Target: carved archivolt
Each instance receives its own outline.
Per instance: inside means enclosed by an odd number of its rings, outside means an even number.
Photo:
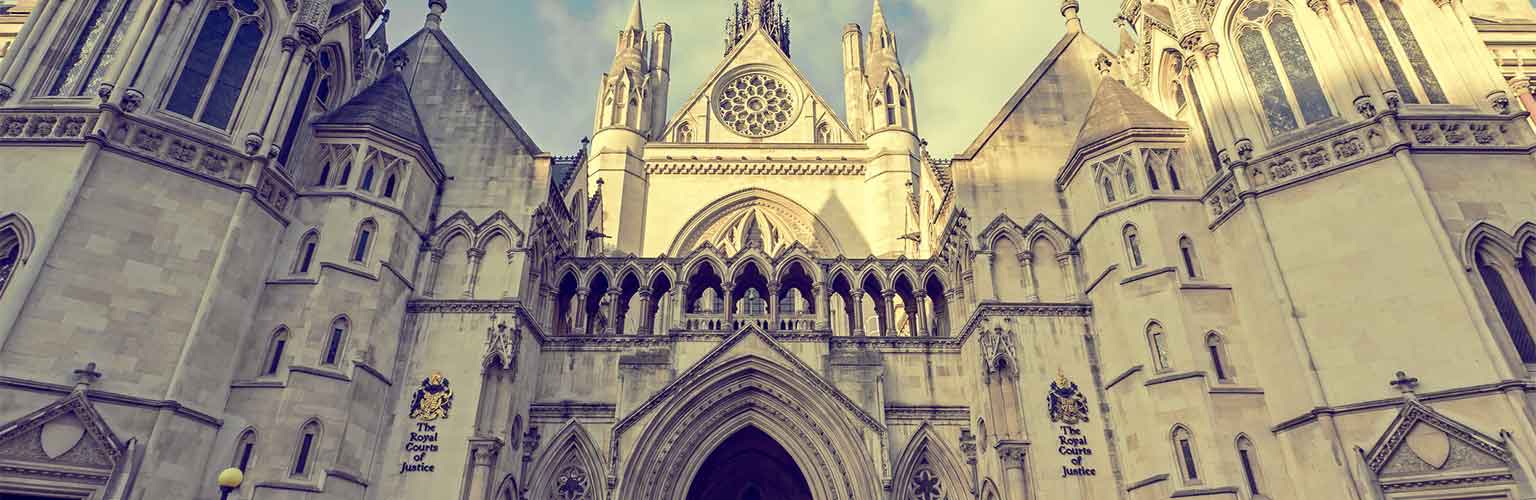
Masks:
[[[598,458],[600,454],[585,429],[573,420],[551,439],[536,467],[532,480],[528,481],[531,490],[529,499],[544,500],[600,500],[604,498],[605,473]]]
[[[673,255],[686,255],[707,242],[728,256],[749,248],[758,248],[771,255],[798,242],[814,254],[825,256],[840,254],[842,249],[827,227],[811,212],[787,197],[762,189],[748,189],[725,196],[704,208],[687,223],[675,241],[669,253]]]

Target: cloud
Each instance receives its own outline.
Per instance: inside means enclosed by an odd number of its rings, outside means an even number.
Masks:
[[[557,154],[573,152],[581,138],[590,134],[598,80],[611,63],[615,38],[626,19],[633,0],[454,0],[444,18],[444,30],[541,147]],[[882,0],[889,24],[897,35],[903,63],[914,79],[921,131],[934,154],[947,155],[962,151],[1065,32],[1055,2],[1008,0]],[[821,95],[837,109],[843,107],[841,37],[844,24],[855,21],[867,30],[873,0],[781,0],[792,24],[791,58]],[[666,21],[673,31],[673,63],[669,104],[674,112],[720,62],[724,53],[723,24],[732,7],[726,0],[642,0],[647,29]],[[1109,21],[1119,5],[1112,0],[1086,0],[1083,8],[1089,31],[1104,43],[1115,39]],[[427,3],[404,4],[392,2],[391,43],[398,43],[421,26]]]

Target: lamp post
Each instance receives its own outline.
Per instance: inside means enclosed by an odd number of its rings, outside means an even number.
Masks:
[[[240,469],[231,467],[225,469],[220,472],[217,478],[217,483],[221,492],[220,500],[227,500],[230,493],[239,488],[243,480],[243,473]]]

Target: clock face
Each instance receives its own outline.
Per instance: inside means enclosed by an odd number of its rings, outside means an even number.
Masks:
[[[716,110],[719,120],[738,134],[749,137],[767,137],[782,132],[795,118],[795,99],[793,90],[777,77],[767,73],[755,72],[740,75],[727,82],[717,93]]]

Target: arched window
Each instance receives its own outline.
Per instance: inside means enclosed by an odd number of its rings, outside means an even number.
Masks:
[[[1182,191],[1182,185],[1178,171],[1177,152],[1170,151],[1167,156],[1166,163],[1166,170],[1169,181],[1170,187],[1173,191]]]
[[[895,92],[892,86],[888,84],[886,87],[884,98],[886,118],[886,122],[888,126],[895,126],[897,122],[896,115],[896,108],[894,100],[894,96]]]
[[[290,116],[282,141],[279,145],[278,163],[286,165],[291,154],[298,146],[299,133],[303,130],[310,115],[323,113],[329,110],[333,76],[337,65],[332,49],[320,50],[316,63],[311,65],[299,93],[293,112]]]
[[[1159,191],[1161,188],[1155,167],[1152,163],[1147,163],[1145,166],[1146,174],[1148,178],[1151,191]]]
[[[308,273],[311,269],[318,246],[318,233],[312,230],[301,239],[295,259],[293,273],[300,274]]]
[[[1390,30],[1386,29],[1377,13],[1372,0],[1364,0],[1356,3],[1389,74],[1400,93],[1402,100],[1407,103],[1416,104],[1426,101],[1433,104],[1447,104],[1447,98],[1425,56],[1405,16],[1397,4],[1391,0],[1380,0],[1379,4],[1387,19]],[[1408,63],[1406,67],[1400,62],[1406,59]]]
[[[1143,264],[1143,258],[1139,243],[1139,236],[1137,228],[1134,225],[1128,224],[1123,228],[1124,243],[1131,268],[1140,268]]]
[[[296,477],[305,477],[309,475],[319,442],[321,430],[319,422],[311,419],[302,426],[296,453],[293,460],[290,475]]]
[[[1238,47],[1257,92],[1270,132],[1277,135],[1293,131],[1301,126],[1321,121],[1333,115],[1304,44],[1288,8],[1283,5],[1273,5],[1267,0],[1252,0],[1240,9],[1236,26]]]
[[[209,5],[207,13],[188,53],[167,104],[167,110],[221,129],[227,129],[255,62],[264,38],[260,6],[256,0],[213,0]]]
[[[280,327],[274,334],[269,345],[262,369],[261,374],[265,376],[274,375],[279,372],[289,338],[289,330],[285,327]]]
[[[352,251],[351,260],[357,263],[365,263],[368,256],[372,240],[377,230],[376,223],[370,219],[362,222],[359,226]]]
[[[316,186],[324,186],[327,182],[330,175],[331,163],[328,161],[324,163],[314,184]]]
[[[692,143],[694,139],[691,125],[687,122],[684,122],[679,125],[676,134],[676,142],[681,143]]]
[[[1200,477],[1198,471],[1195,446],[1192,435],[1186,427],[1180,425],[1175,427],[1172,436],[1176,461],[1181,472],[1181,476],[1186,484],[1200,484]]]
[[[1201,277],[1200,269],[1197,266],[1196,255],[1192,240],[1187,236],[1182,236],[1178,242],[1181,256],[1185,269],[1187,277],[1191,279],[1197,279]]]
[[[817,128],[815,134],[815,142],[819,144],[829,144],[833,142],[831,125],[827,123],[821,123]]]
[[[1484,248],[1477,251],[1475,259],[1476,267],[1493,302],[1496,310],[1522,362],[1528,364],[1536,364],[1536,342],[1519,311],[1515,297],[1499,268],[1505,264],[1499,257],[1490,254],[1491,250]]]
[[[1138,190],[1136,180],[1134,176],[1134,168],[1129,165],[1122,165],[1123,170],[1122,173],[1127,195],[1128,197],[1137,194]]]
[[[77,96],[92,95],[97,89],[101,80],[119,48],[123,22],[132,19],[133,12],[141,6],[142,2],[130,0],[97,0],[84,23],[71,31],[80,33],[70,47],[66,58],[60,65],[48,92],[50,96]]]
[[[343,164],[343,167],[336,182],[336,185],[343,188],[348,187],[350,180],[350,176],[352,169],[351,161],[350,160]]]
[[[1245,483],[1249,490],[1251,497],[1261,497],[1266,490],[1262,487],[1263,481],[1252,442],[1245,436],[1239,435],[1236,446],[1240,465],[1244,475]]]
[[[14,227],[0,227],[0,297],[3,297],[7,285],[16,271],[21,266],[22,247],[24,243],[19,232]]]
[[[389,173],[384,182],[382,195],[386,198],[393,199],[395,194],[396,187],[398,182],[398,178],[395,172]]]
[[[1226,358],[1225,348],[1222,337],[1217,332],[1211,332],[1207,335],[1206,342],[1206,350],[1211,362],[1212,368],[1218,382],[1231,382],[1231,371]]]
[[[360,184],[360,190],[367,192],[371,192],[372,190],[376,167],[372,164],[368,164],[365,168]]]
[[[1155,371],[1162,372],[1171,369],[1171,365],[1167,335],[1160,323],[1153,321],[1147,328],[1147,340],[1152,358]]]
[[[1106,174],[1101,180],[1101,185],[1105,198],[1108,203],[1113,203],[1117,201],[1113,183],[1110,177]]]
[[[231,466],[243,472],[248,471],[255,458],[254,454],[256,442],[256,433],[254,429],[246,429],[240,436],[237,441],[234,450],[235,454],[231,462]]]
[[[321,362],[326,365],[337,365],[340,359],[342,350],[349,327],[349,321],[344,317],[340,317],[333,321],[330,333],[327,338],[326,349]]]

